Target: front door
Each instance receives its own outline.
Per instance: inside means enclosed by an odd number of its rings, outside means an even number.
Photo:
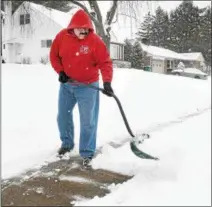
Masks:
[[[23,44],[19,43],[17,43],[14,45],[15,49],[14,47],[15,51],[15,63],[22,63],[22,58]]]

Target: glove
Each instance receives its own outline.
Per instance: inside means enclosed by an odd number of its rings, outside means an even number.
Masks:
[[[59,82],[64,83],[68,82],[69,78],[64,71],[61,71],[59,74]]]
[[[110,97],[113,95],[110,95],[114,93],[112,87],[111,88],[111,83],[109,82],[104,82],[103,87],[104,85],[104,89],[103,93],[108,96]]]

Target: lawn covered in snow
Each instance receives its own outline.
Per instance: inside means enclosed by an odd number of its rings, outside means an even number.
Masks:
[[[130,151],[129,142],[116,150],[107,144],[112,141],[118,143],[130,138],[123,121],[115,100],[101,94],[100,99],[100,111],[97,147],[103,146],[103,154],[98,155],[93,161],[93,168],[103,168],[130,175],[135,175],[132,179],[121,185],[114,185],[110,186],[112,193],[102,198],[95,198],[89,201],[78,201],[74,205],[186,205],[210,205],[211,193],[211,80],[202,80],[158,74],[132,69],[114,69],[114,77],[112,85],[115,93],[120,100],[134,134],[139,134],[143,132],[149,132],[152,136],[141,147],[145,151],[160,158],[160,161],[152,161],[139,159]],[[2,178],[5,179],[23,172],[28,169],[41,166],[45,161],[53,158],[60,145],[60,141],[56,123],[58,90],[59,86],[57,75],[50,66],[35,65],[2,64],[2,93]],[[78,153],[79,121],[77,106],[74,112],[74,118],[76,130],[75,135],[76,148],[74,153]]]

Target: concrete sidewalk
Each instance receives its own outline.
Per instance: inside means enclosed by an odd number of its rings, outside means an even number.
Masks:
[[[100,169],[96,170],[91,169],[89,170],[82,169],[79,164],[80,160],[76,157],[73,157],[68,160],[61,160],[49,163],[39,169],[32,170],[25,173],[17,177],[11,178],[7,180],[2,180],[2,206],[73,206],[72,202],[79,199],[91,199],[95,196],[103,197],[110,192],[108,186],[113,183],[117,184],[122,183],[126,181],[132,177]]]

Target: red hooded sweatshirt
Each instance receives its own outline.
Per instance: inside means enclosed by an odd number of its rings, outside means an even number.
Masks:
[[[72,18],[67,28],[59,32],[56,36],[51,46],[50,53],[50,61],[52,66],[57,73],[63,71],[71,78],[79,82],[88,84],[99,80],[99,69],[100,69],[103,81],[104,82],[111,82],[112,80],[113,69],[112,68],[112,62],[110,58],[109,53],[105,44],[98,35],[95,34],[91,20],[87,13],[82,10],[78,10]],[[88,28],[90,32],[85,38],[81,40],[76,37],[72,30],[75,28]]]

